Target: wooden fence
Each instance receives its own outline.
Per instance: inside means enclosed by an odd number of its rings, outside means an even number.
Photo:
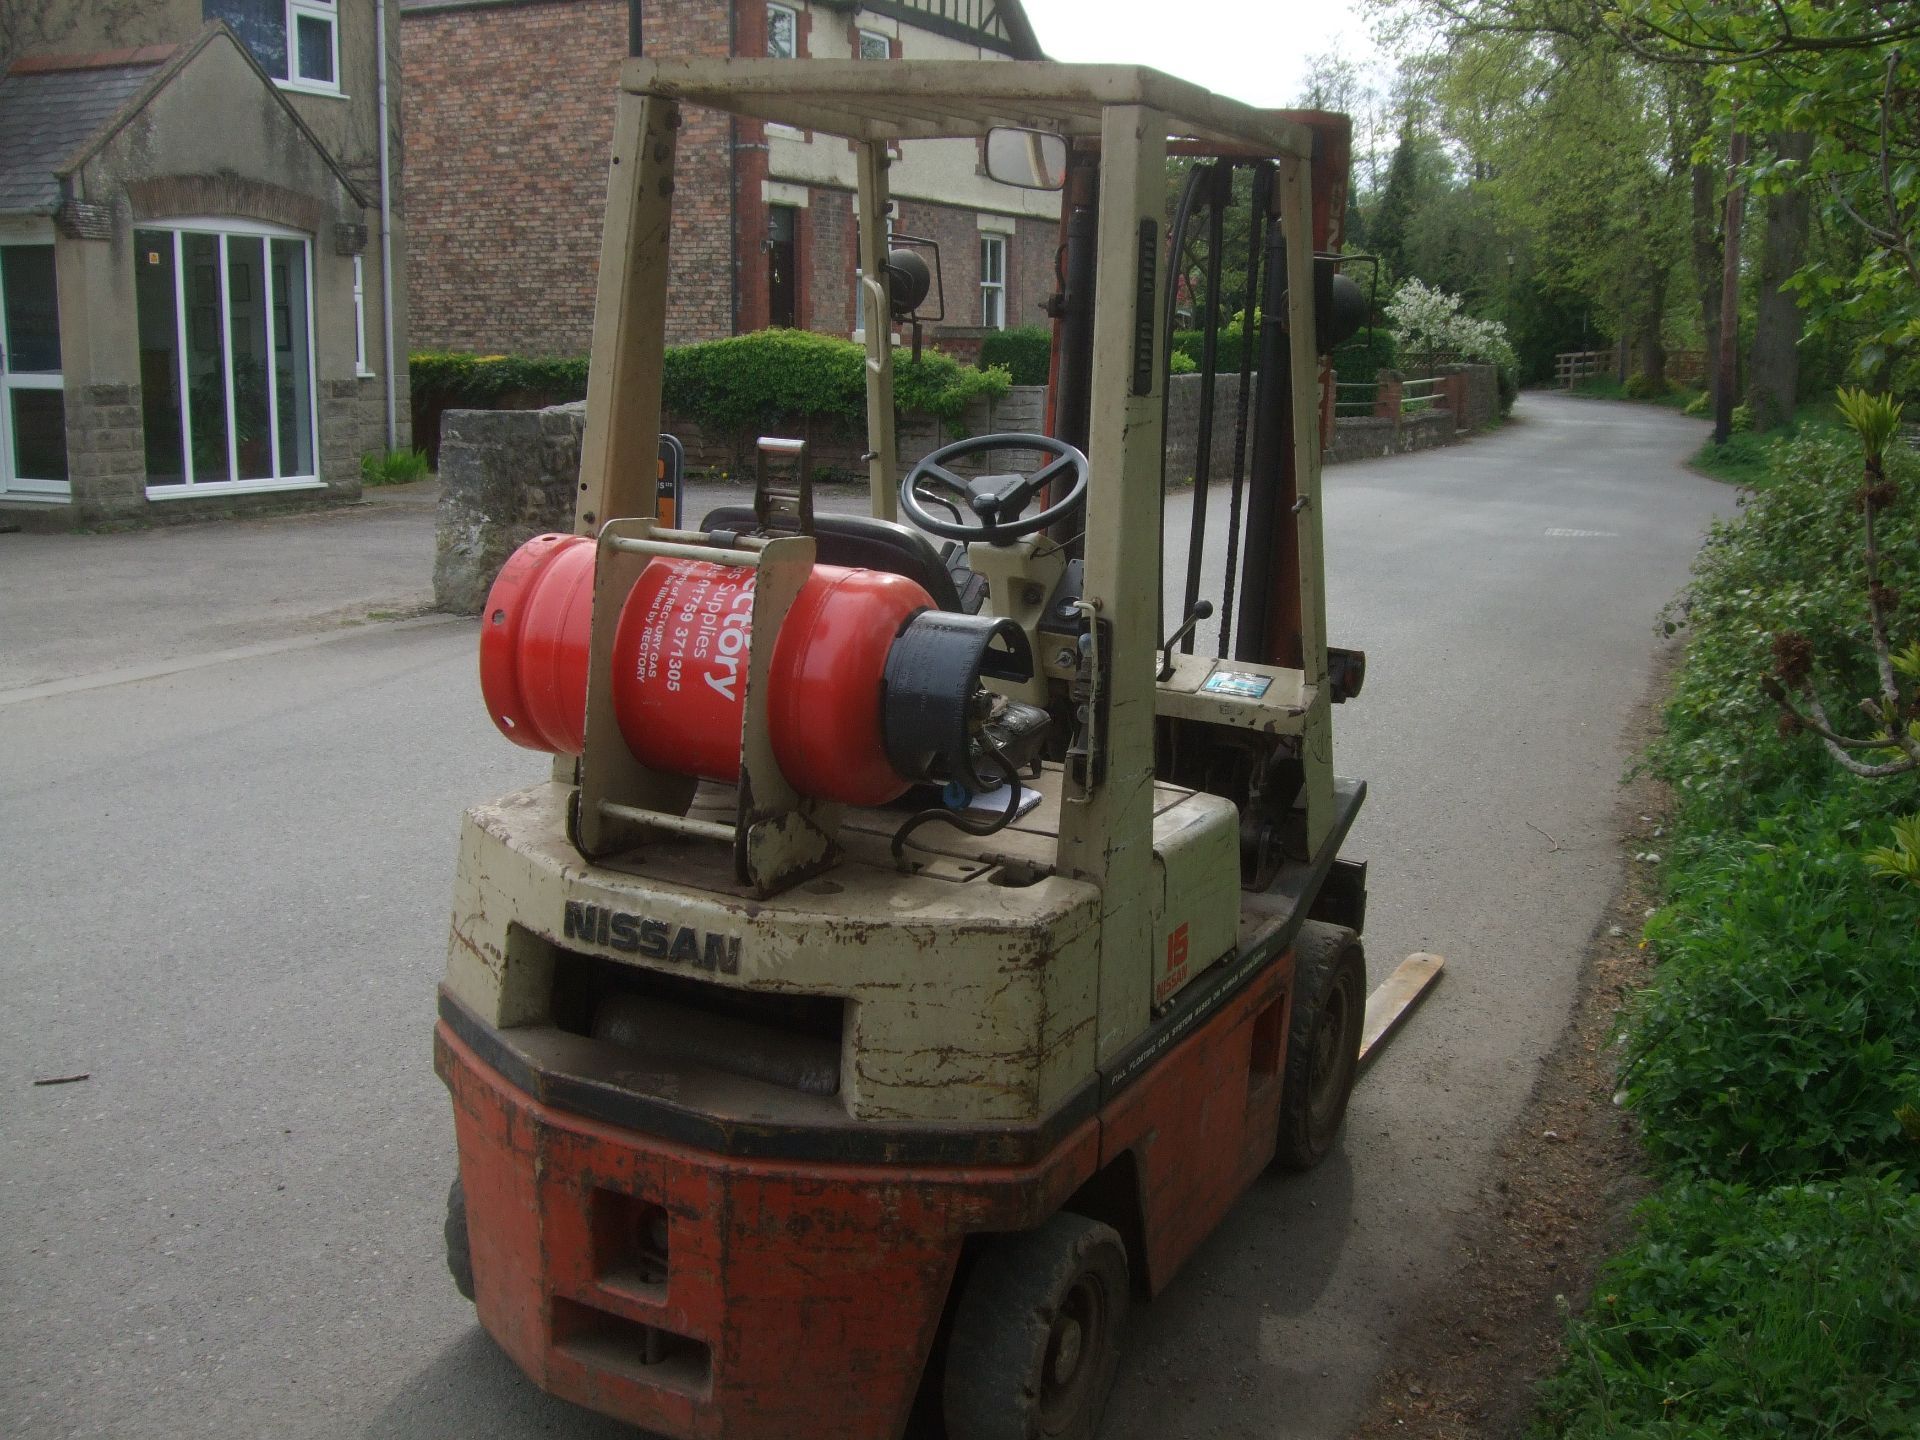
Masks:
[[[1569,389],[1580,380],[1608,374],[1612,369],[1616,352],[1611,349],[1581,352],[1563,352],[1556,356],[1555,380],[1558,388]]]
[[[1562,352],[1556,356],[1555,380],[1559,388],[1570,389],[1579,381],[1611,373],[1624,374],[1625,362],[1617,348],[1580,352]],[[1691,350],[1668,350],[1665,359],[1665,375],[1671,384],[1700,386],[1704,381],[1706,366],[1706,351]]]

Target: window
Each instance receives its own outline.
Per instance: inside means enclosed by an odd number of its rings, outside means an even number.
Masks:
[[[0,498],[60,501],[69,495],[59,311],[55,280],[55,252],[52,243],[0,245]]]
[[[891,58],[891,46],[890,37],[882,33],[861,28],[857,33],[857,58],[864,60],[885,60]]]
[[[136,304],[149,498],[186,494],[211,485],[262,490],[317,482],[311,256],[307,238],[265,226],[233,222],[185,222],[178,226],[135,231]]]
[[[1004,237],[983,235],[980,240],[981,323],[984,327],[998,329],[1005,327],[1005,266],[1006,244]]]
[[[364,257],[356,254],[353,258],[353,296],[356,376],[363,378],[372,376],[375,372],[367,364],[365,303],[364,294]]]
[[[769,58],[793,59],[799,54],[798,36],[798,11],[784,5],[770,3],[767,7],[767,54]]]
[[[769,322],[770,327],[793,328],[798,324],[799,299],[798,286],[798,208],[787,205],[771,205],[768,212],[769,224],[767,247],[768,265]]]
[[[203,0],[203,18],[224,20],[271,76],[291,88],[338,94],[338,32],[336,0]]]

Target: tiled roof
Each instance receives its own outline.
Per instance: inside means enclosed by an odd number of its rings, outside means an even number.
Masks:
[[[153,75],[155,61],[80,68],[51,68],[25,61],[0,80],[0,214],[52,214],[62,198],[54,171],[121,111]]]

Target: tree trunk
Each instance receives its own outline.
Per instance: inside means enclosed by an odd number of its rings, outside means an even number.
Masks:
[[[1810,200],[1801,176],[1812,149],[1812,136],[1804,131],[1770,135],[1769,143],[1781,159],[1799,162],[1800,169],[1790,190],[1766,196],[1754,335],[1750,354],[1748,400],[1754,431],[1770,431],[1791,422],[1797,405],[1798,349],[1804,318],[1797,294],[1781,287],[1804,263],[1810,223]]]
[[[1692,273],[1696,298],[1700,307],[1704,353],[1703,385],[1708,395],[1717,393],[1723,257],[1722,237],[1719,232],[1720,207],[1716,193],[1717,169],[1713,164],[1696,163],[1691,166],[1692,196],[1691,231]]]
[[[1658,387],[1664,387],[1666,380],[1666,353],[1663,343],[1663,328],[1670,271],[1664,266],[1654,265],[1646,276],[1645,289],[1634,327],[1635,371]]]

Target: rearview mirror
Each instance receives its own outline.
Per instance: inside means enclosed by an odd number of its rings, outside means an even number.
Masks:
[[[1062,135],[1041,131],[996,127],[987,135],[986,166],[988,175],[996,181],[1018,188],[1055,191],[1065,187],[1067,144]]]

